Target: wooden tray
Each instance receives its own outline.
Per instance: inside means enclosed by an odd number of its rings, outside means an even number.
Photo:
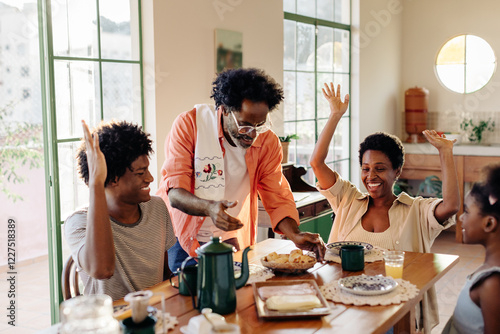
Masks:
[[[255,302],[258,315],[261,318],[275,319],[295,317],[318,317],[330,314],[331,310],[327,302],[321,293],[315,280],[311,279],[305,279],[303,280],[277,280],[262,282],[258,282],[252,283]],[[303,283],[307,283],[311,285],[316,292],[316,295],[323,306],[308,310],[286,311],[286,312],[270,310],[266,307],[265,301],[260,298],[258,291],[259,288],[265,286],[278,286],[302,284]]]

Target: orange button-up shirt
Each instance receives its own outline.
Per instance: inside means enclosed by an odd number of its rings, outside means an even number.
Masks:
[[[272,225],[275,230],[278,223],[286,217],[293,218],[299,225],[299,217],[290,187],[282,172],[281,164],[282,158],[282,151],[279,139],[271,130],[259,135],[245,155],[250,181],[250,194],[246,199],[238,216],[244,225],[238,232],[238,240],[241,248],[254,244],[256,241],[258,221],[258,194],[270,217]],[[172,207],[168,199],[168,190],[172,188],[182,188],[194,194],[194,156],[197,133],[196,120],[196,108],[179,115],[174,122],[171,130],[165,141],[165,159],[161,172],[162,176],[157,194],[163,198],[169,210],[175,233],[183,249],[192,256],[196,255],[195,251],[199,246],[196,237],[205,217],[192,216]],[[224,155],[222,123],[219,121],[219,141]],[[222,118],[220,109],[217,117]]]

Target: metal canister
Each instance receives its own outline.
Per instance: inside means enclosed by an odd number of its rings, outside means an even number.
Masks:
[[[405,91],[405,126],[406,132],[410,135],[406,141],[412,143],[426,142],[421,132],[427,128],[428,102],[428,97],[429,93],[427,89],[420,87],[414,87]]]

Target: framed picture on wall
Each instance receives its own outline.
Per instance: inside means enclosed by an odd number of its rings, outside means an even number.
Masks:
[[[220,29],[215,29],[216,68],[216,72],[219,73],[226,69],[241,68],[242,66],[242,33],[238,32]]]

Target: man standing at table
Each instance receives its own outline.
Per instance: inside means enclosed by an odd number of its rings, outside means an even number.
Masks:
[[[283,92],[280,86],[260,69],[235,69],[221,72],[213,83],[212,96],[216,106],[201,104],[177,117],[165,142],[165,161],[161,170],[162,178],[157,194],[165,200],[171,214],[177,241],[176,245],[169,250],[169,267],[175,271],[188,255],[196,255],[194,251],[203,243],[210,241],[210,236],[220,236],[223,241],[241,249],[256,242],[259,196],[269,216],[274,230],[286,236],[302,249],[315,251],[319,259],[323,260],[324,244],[319,235],[300,231],[298,214],[290,188],[281,170],[282,151],[278,136],[270,128],[269,114],[283,99]]]
[[[161,198],[150,195],[150,183],[154,180],[149,170],[149,155],[152,151],[151,141],[139,126],[124,121],[118,122],[103,123],[91,134],[87,125],[82,121],[84,140],[78,151],[77,156],[80,174],[89,188],[89,206],[73,213],[65,222],[65,236],[71,250],[73,258],[80,271],[80,276],[84,284],[84,294],[108,294],[115,300],[122,298],[130,292],[138,291],[157,284],[170,275],[167,250],[175,244],[175,237],[167,208]]]

